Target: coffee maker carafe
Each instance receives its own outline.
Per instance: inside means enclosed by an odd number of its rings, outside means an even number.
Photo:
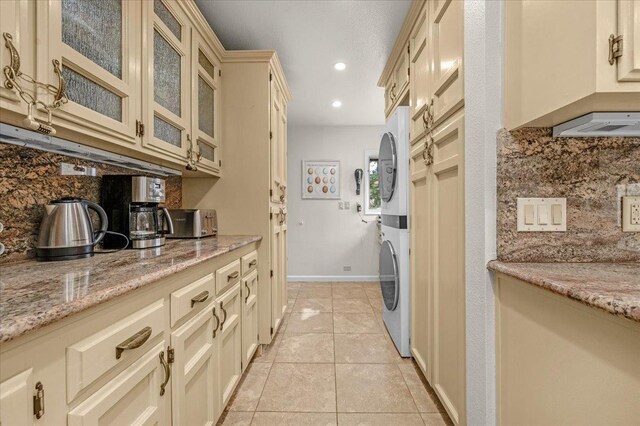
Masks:
[[[109,219],[109,230],[127,235],[130,240],[129,248],[142,249],[163,246],[165,242],[165,235],[173,233],[173,224],[168,209],[159,205],[165,202],[165,180],[158,178],[139,176],[127,176],[109,175],[102,178],[102,203]],[[120,239],[106,235],[104,241],[104,248],[120,248],[122,243]]]

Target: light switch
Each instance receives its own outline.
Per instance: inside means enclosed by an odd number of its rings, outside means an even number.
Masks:
[[[566,198],[517,198],[517,231],[522,232],[566,232]]]
[[[538,224],[541,225],[547,225],[549,221],[549,207],[545,205],[538,205]]]
[[[558,204],[554,204],[550,207],[552,207],[552,224],[555,225],[561,225],[562,223],[563,218],[562,211],[562,205]]]
[[[524,215],[525,215],[524,219],[524,223],[527,225],[533,225],[534,223],[534,206],[532,205],[525,205],[524,208]]]

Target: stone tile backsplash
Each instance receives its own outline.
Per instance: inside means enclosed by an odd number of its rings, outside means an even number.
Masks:
[[[552,138],[551,128],[525,128],[510,132],[503,130],[498,134],[497,191],[497,232],[498,260],[509,262],[640,262],[640,233],[623,233],[621,226],[621,195],[640,195],[640,138]],[[516,232],[516,200],[520,197],[563,197],[567,199],[567,232]]]
[[[5,245],[5,253],[0,256],[0,264],[27,259],[35,255],[35,246],[45,205],[51,200],[66,196],[73,196],[99,202],[101,180],[101,176],[107,174],[137,174],[137,172],[123,168],[102,164],[42,151],[0,143],[0,221],[4,226],[4,231],[0,235],[0,242]],[[182,207],[182,177],[167,177],[167,206],[173,208]],[[62,162],[97,167],[97,177],[79,176],[61,176],[59,169]]]

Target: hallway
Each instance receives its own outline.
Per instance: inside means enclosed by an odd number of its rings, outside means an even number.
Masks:
[[[450,424],[447,415],[430,388],[422,381],[412,361],[399,356],[384,326],[381,314],[382,303],[379,283],[288,283],[288,312],[274,342],[255,357],[219,423],[225,425],[440,425]]]

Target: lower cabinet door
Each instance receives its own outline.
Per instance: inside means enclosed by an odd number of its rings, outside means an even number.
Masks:
[[[212,302],[197,315],[171,334],[171,344],[174,351],[174,362],[172,368],[172,416],[174,425],[214,425],[219,414],[219,410],[217,390],[218,383],[217,379],[218,367],[216,361],[216,342],[213,335],[214,329],[213,311],[216,303]]]
[[[166,343],[164,339],[143,355],[121,373],[82,403],[68,413],[68,426],[80,425],[84,426],[103,425],[157,425],[169,423],[168,415],[170,407],[170,400],[167,393],[161,396],[161,386],[165,379],[165,372],[160,357],[166,357]]]
[[[35,419],[33,405],[34,383],[33,374],[33,370],[30,368],[0,383],[0,425],[22,425],[35,424]]]
[[[254,354],[257,348],[258,342],[258,306],[257,302],[258,280],[258,272],[255,270],[246,277],[242,279],[242,342],[243,364],[243,369],[246,369]]]
[[[235,388],[241,377],[242,371],[242,333],[241,326],[242,304],[240,287],[241,283],[238,283],[217,299],[218,315],[220,318],[220,325],[217,338],[219,339],[218,345],[219,353],[218,364],[220,391],[220,406],[223,407],[227,404]]]

